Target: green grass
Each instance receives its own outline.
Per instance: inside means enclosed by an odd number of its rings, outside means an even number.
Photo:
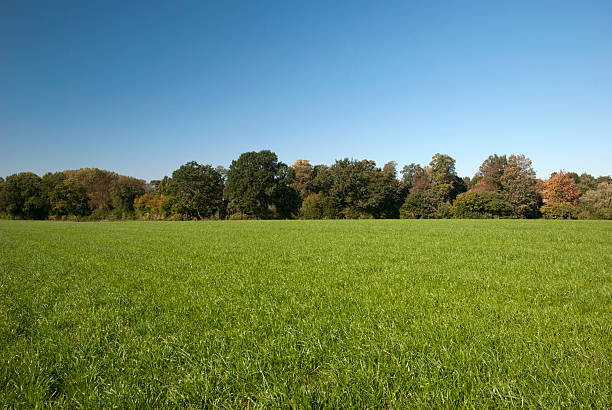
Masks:
[[[75,407],[304,407],[341,406],[370,407],[445,406],[612,407],[612,222],[600,221],[433,220],[427,221],[284,221],[65,223],[0,220],[0,404],[9,407],[52,405]]]

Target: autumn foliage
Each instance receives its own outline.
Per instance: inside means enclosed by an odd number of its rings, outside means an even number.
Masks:
[[[581,190],[576,184],[574,180],[569,174],[562,171],[561,171],[552,175],[549,179],[544,182],[544,186],[542,192],[543,199],[546,204],[561,204],[566,203],[574,205],[577,205],[581,194]]]

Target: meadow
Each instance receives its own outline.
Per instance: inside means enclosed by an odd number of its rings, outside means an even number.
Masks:
[[[89,407],[395,407],[612,407],[612,221],[480,220],[355,220],[351,221],[254,221],[71,223],[26,221],[0,221],[0,403],[5,407],[54,406]]]

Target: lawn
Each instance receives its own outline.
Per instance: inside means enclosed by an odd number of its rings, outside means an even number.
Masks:
[[[437,220],[366,220],[362,221],[258,221],[72,223],[0,220],[0,404],[10,407],[53,405],[75,407],[332,407],[483,406],[612,407],[612,221]]]

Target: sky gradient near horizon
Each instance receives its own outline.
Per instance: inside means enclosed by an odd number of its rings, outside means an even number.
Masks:
[[[612,174],[612,1],[414,2],[150,2],[12,1],[0,3],[0,177],[25,170],[39,173],[86,167],[97,167],[148,180],[161,178],[188,161],[227,166],[243,152],[270,148],[288,165],[300,158],[327,165],[343,157],[375,160],[379,166],[394,159],[400,167],[411,162],[426,164],[437,151],[455,157],[459,176],[472,176],[488,154],[523,153],[531,158],[540,179],[560,169],[598,176]]]

